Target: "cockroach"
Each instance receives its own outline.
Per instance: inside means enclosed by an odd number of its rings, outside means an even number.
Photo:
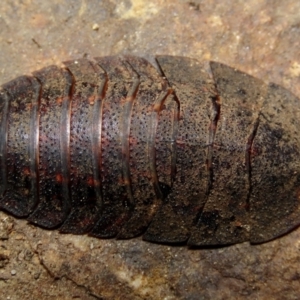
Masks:
[[[260,80],[221,63],[211,61],[209,71],[197,60],[184,57],[156,56],[157,66],[153,66],[145,59],[131,56],[91,58],[64,62],[60,67],[52,66],[42,69],[29,76],[22,76],[3,85],[0,95],[0,209],[45,229],[58,229],[61,233],[88,234],[96,237],[126,239],[142,235],[144,240],[159,243],[182,243],[191,246],[209,246],[233,244],[248,241],[253,244],[267,242],[296,228],[300,222],[300,100],[286,89],[273,83],[267,84]]]

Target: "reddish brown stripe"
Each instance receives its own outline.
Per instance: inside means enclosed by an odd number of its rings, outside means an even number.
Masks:
[[[164,102],[168,96],[172,93],[172,89],[168,89],[164,91],[163,91],[155,101],[153,108],[149,137],[148,152],[150,164],[150,171],[152,179],[152,183],[154,188],[157,199],[163,199],[163,194],[159,186],[158,177],[156,167],[156,156],[155,143],[157,127],[158,123],[159,113],[161,110]]]
[[[126,97],[124,106],[123,111],[124,109],[122,124],[123,131],[121,131],[122,155],[122,169],[124,181],[128,198],[129,203],[127,204],[131,207],[134,203],[132,188],[132,184],[130,176],[130,169],[129,165],[130,155],[129,143],[130,135],[130,131],[132,111],[133,106],[140,83],[139,75],[136,72],[133,84]]]
[[[101,165],[101,142],[102,128],[103,106],[104,100],[107,87],[107,80],[108,82],[107,76],[102,76],[105,78],[101,78],[101,84],[97,91],[96,90],[97,95],[96,95],[93,119],[93,128],[92,132],[94,133],[91,140],[92,144],[93,154],[92,152],[93,165],[94,187],[97,199],[97,203],[98,201],[101,208],[103,203],[101,179],[100,175]],[[94,67],[97,73],[100,73],[99,68],[95,63]]]

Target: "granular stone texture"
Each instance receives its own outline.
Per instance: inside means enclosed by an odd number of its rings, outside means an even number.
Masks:
[[[199,1],[150,1],[134,0],[119,1],[115,0],[67,1],[10,0],[2,2],[0,9],[0,84],[43,67],[72,59],[97,57],[106,55],[127,54],[142,56],[154,62],[154,55],[165,54],[193,57],[199,60],[212,60],[221,62],[269,82],[276,82],[300,97],[300,2],[295,0],[280,1],[276,0],[225,1],[221,0]],[[100,240],[85,236],[66,235],[33,227],[23,220],[17,220],[0,211],[0,299],[208,299],[298,299],[300,292],[300,228],[281,238],[262,245],[252,246],[247,243],[227,247],[191,250],[185,247],[174,247],[147,243],[138,238],[126,241],[110,240]]]

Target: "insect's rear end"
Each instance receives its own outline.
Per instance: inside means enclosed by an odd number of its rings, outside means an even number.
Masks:
[[[144,59],[133,57],[108,57],[66,62],[62,68],[52,66],[36,72],[31,76],[23,76],[4,85],[0,97],[0,139],[1,191],[0,208],[18,217],[26,217],[30,222],[45,228],[58,228],[61,232],[78,234],[88,233],[101,238],[129,238],[142,234],[146,240],[164,243],[186,243],[196,246],[230,244],[249,240],[254,243],[267,241],[287,232],[300,224],[300,204],[299,197],[300,175],[299,154],[300,144],[298,133],[300,118],[299,99],[283,88],[273,84],[267,85],[257,79],[219,63],[211,63],[212,78],[201,66],[198,61],[181,57],[161,56],[157,58],[162,75]]]

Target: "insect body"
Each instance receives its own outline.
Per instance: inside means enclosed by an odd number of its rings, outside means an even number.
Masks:
[[[62,68],[52,66],[36,72],[31,76],[22,76],[2,86],[0,105],[0,208],[17,217],[27,218],[31,223],[48,229],[57,228],[63,233],[88,234],[101,238],[130,238],[142,234],[145,240],[162,243],[186,243],[193,246],[233,244],[245,241],[260,243],[273,239],[295,228],[300,222],[300,140],[298,132],[300,125],[299,99],[279,85],[265,83],[251,76],[219,63],[210,62],[211,74],[205,70],[197,60],[182,57],[162,56],[156,57],[160,72],[144,59],[130,56],[96,58],[92,61],[84,59],[66,62]]]

